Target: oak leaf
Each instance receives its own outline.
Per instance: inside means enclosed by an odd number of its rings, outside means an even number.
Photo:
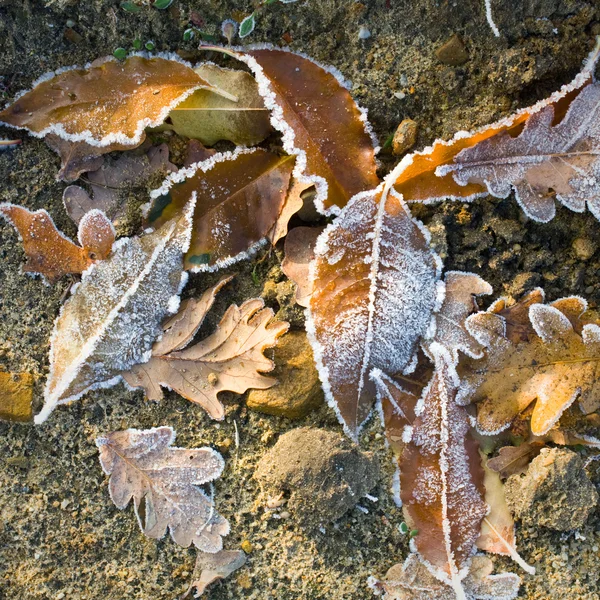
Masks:
[[[257,79],[259,89],[265,104],[271,111],[271,123],[283,136],[284,149],[287,153],[298,157],[294,175],[302,182],[315,184],[317,188],[315,203],[320,211],[337,212],[357,193],[376,187],[380,183],[376,173],[375,150],[373,140],[365,115],[353,100],[342,77],[331,69],[323,67],[304,56],[280,49],[268,48],[251,48],[241,53],[226,48],[206,47],[230,54],[248,65]]]
[[[50,358],[50,371],[44,393],[44,408],[35,418],[36,423],[44,422],[57,405],[75,400],[91,389],[113,386],[120,381],[122,372],[136,363],[147,360],[153,343],[162,331],[161,323],[165,317],[177,310],[180,292],[187,279],[182,270],[184,254],[189,246],[195,197],[189,203],[180,218],[167,223],[157,231],[138,238],[121,238],[114,246],[110,259],[96,263],[93,268],[85,272],[80,283],[64,305],[56,321],[51,339]]]
[[[600,326],[580,318],[587,308],[586,301],[578,297],[569,297],[549,304],[533,303],[528,306],[527,323],[519,304],[504,316],[495,312],[499,308],[493,305],[492,310],[475,314],[467,319],[467,327],[476,338],[487,347],[485,355],[480,361],[466,362],[459,368],[464,384],[460,396],[463,401],[477,402],[477,427],[483,433],[492,434],[507,429],[516,416],[536,400],[531,419],[531,430],[534,435],[543,436],[554,426],[565,410],[578,398],[581,409],[588,415],[600,407],[600,394],[597,388],[597,371],[600,358]],[[519,322],[519,338],[510,340],[506,335],[506,319]],[[521,342],[526,333],[528,339]]]
[[[200,77],[191,67],[179,60],[132,55],[122,62],[110,57],[99,59],[86,68],[70,68],[41,78],[32,90],[19,97],[15,102],[0,112],[0,123],[14,127],[27,129],[33,136],[40,137],[53,133],[66,140],[74,142],[82,141],[94,146],[109,146],[113,144],[136,146],[142,141],[145,128],[160,125],[171,110],[196,90],[204,88],[232,99],[231,94],[218,89]]]
[[[369,415],[375,399],[375,386],[368,376],[374,368],[388,374],[396,374],[414,365],[413,360],[419,340],[431,329],[433,311],[439,307],[443,286],[440,281],[441,261],[429,246],[429,238],[419,222],[413,220],[405,204],[393,192],[386,195],[379,189],[355,196],[336,219],[318,238],[315,260],[311,264],[311,286],[313,290],[310,300],[307,329],[326,396],[349,436],[356,439],[363,424]]]
[[[185,260],[185,268],[194,272],[212,270],[229,265],[248,256],[261,244],[277,222],[285,201],[295,160],[294,156],[281,156],[259,149],[249,150],[239,149],[234,152],[221,153],[168,177],[160,188],[150,193],[153,202],[146,217],[149,225],[156,227],[179,214],[193,193],[197,194],[198,200],[194,217],[194,225],[191,244]]]
[[[272,322],[273,310],[264,307],[262,299],[252,299],[245,302],[239,307],[231,305],[222,318],[216,331],[199,343],[186,348],[211,306],[217,291],[230,279],[225,279],[206,292],[198,301],[190,300],[183,304],[179,313],[165,323],[163,337],[154,345],[151,358],[145,363],[136,365],[129,371],[123,374],[125,380],[132,388],[142,387],[150,400],[159,400],[163,398],[162,386],[176,391],[185,398],[202,406],[213,419],[222,420],[224,416],[224,408],[217,396],[224,390],[242,393],[250,388],[267,389],[275,384],[276,380],[261,374],[274,368],[274,362],[263,355],[264,350],[275,345],[279,336],[286,332],[289,324],[278,321]]]
[[[224,467],[224,462],[220,454],[210,448],[189,449],[172,447],[176,432],[170,427],[160,427],[147,430],[130,429],[111,433],[95,439],[103,472],[110,476],[109,491],[111,499],[119,509],[125,509],[132,499],[140,530],[150,538],[161,539],[168,529],[174,542],[183,547],[193,545],[205,552],[219,552],[222,548],[222,537],[229,533],[229,523],[215,511],[212,500],[197,486],[211,482],[220,476]]]
[[[208,83],[235,96],[235,100],[230,99],[209,89],[201,89],[196,91],[171,111],[167,120],[174,131],[180,135],[200,140],[203,144],[211,146],[220,140],[228,140],[237,145],[253,146],[264,140],[271,131],[269,113],[258,91],[256,80],[247,72],[222,68],[210,63],[204,63],[195,68],[195,72]]]
[[[52,284],[65,274],[77,274],[82,273],[97,260],[105,259],[110,255],[115,236],[115,232],[111,222],[101,210],[89,210],[79,221],[78,240],[82,246],[78,246],[57,229],[51,217],[46,210],[42,209],[33,212],[23,207],[7,203],[0,203],[0,213],[19,233],[27,259],[22,271],[40,274]]]
[[[432,344],[430,350],[435,359],[435,372],[419,403],[409,442],[400,457],[400,490],[405,518],[410,527],[419,531],[411,543],[430,566],[431,571],[436,577],[452,587],[458,598],[466,598],[462,582],[466,575],[475,543],[480,534],[481,523],[488,510],[483,498],[483,473],[478,452],[478,444],[468,435],[469,421],[466,410],[454,401],[459,382],[450,353],[438,344]]]

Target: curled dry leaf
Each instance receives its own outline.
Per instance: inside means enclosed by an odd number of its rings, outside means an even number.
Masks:
[[[469,428],[468,416],[464,408],[456,404],[455,397],[459,381],[449,353],[440,344],[432,344],[430,350],[435,359],[435,370],[433,378],[423,394],[412,430],[411,439],[402,453],[400,464],[400,485],[404,514],[410,527],[419,532],[412,542],[417,551],[430,566],[431,572],[454,590],[458,599],[467,598],[461,582],[467,574],[475,543],[480,534],[481,523],[487,512],[487,507],[484,501],[483,476],[477,444],[468,434]]]
[[[231,55],[247,64],[257,79],[259,91],[271,113],[271,122],[275,129],[283,133],[284,149],[290,154],[298,156],[295,175],[302,182],[315,184],[318,192],[315,202],[319,210],[330,211],[334,207],[341,208],[357,193],[376,187],[379,182],[376,172],[375,149],[365,115],[353,100],[341,76],[330,68],[326,69],[304,56],[283,50],[265,47],[249,49],[242,54],[226,48],[208,47]]]
[[[119,509],[125,509],[132,499],[136,516],[141,530],[148,537],[159,539],[164,536],[168,528],[174,542],[183,547],[193,544],[201,551],[214,553],[222,550],[222,536],[229,534],[229,523],[215,511],[212,500],[197,486],[211,482],[220,476],[224,467],[224,462],[220,454],[210,448],[189,449],[172,447],[176,432],[170,427],[160,427],[147,430],[130,429],[111,433],[96,439],[101,466],[105,473],[110,476],[109,491],[111,499]]]
[[[456,600],[457,596],[453,589],[433,576],[425,565],[416,554],[411,553],[403,564],[397,564],[390,568],[383,582],[371,579],[370,584],[376,595],[383,595],[384,600]],[[493,574],[493,562],[485,556],[478,555],[473,557],[468,573],[463,581],[464,591],[462,598],[469,600],[511,600],[517,597],[521,581],[517,575],[510,573]]]
[[[50,370],[44,393],[44,408],[35,418],[36,423],[44,422],[57,405],[75,400],[88,391],[100,387],[110,387],[120,381],[120,374],[136,363],[147,360],[153,343],[161,332],[161,321],[178,307],[180,291],[187,280],[182,271],[184,254],[189,246],[195,197],[188,205],[180,218],[167,223],[157,231],[139,238],[123,238],[114,244],[112,258],[97,263],[94,268],[85,272],[80,284],[64,305],[56,321],[51,339]]]
[[[194,598],[200,598],[210,585],[218,580],[227,578],[235,571],[243,566],[246,561],[246,555],[242,550],[232,551],[222,550],[214,554],[203,552],[198,553],[196,561],[195,570],[200,570],[200,575],[199,579],[194,580],[188,590],[181,598],[181,600],[188,597],[193,588],[195,588]]]
[[[113,144],[136,146],[142,141],[145,128],[160,125],[171,110],[196,90],[203,88],[231,98],[231,94],[218,89],[200,77],[190,66],[178,60],[155,57],[148,58],[134,55],[121,62],[111,57],[97,60],[87,68],[70,68],[41,78],[32,90],[19,97],[14,103],[0,112],[0,123],[27,130],[37,138],[53,133],[66,140],[74,142],[82,141],[94,146],[109,146]]]
[[[546,221],[552,218],[555,208],[551,195],[556,192],[564,203],[574,210],[584,210],[586,200],[593,213],[596,205],[591,195],[597,174],[595,157],[599,150],[595,132],[583,126],[579,133],[569,129],[578,121],[575,113],[583,112],[583,119],[594,118],[585,112],[593,95],[597,94],[593,76],[600,50],[599,44],[589,56],[581,73],[570,83],[548,98],[509,117],[471,133],[460,132],[450,141],[436,141],[433,146],[405,157],[388,177],[405,201],[430,202],[447,198],[465,200],[472,200],[489,192],[495,195],[507,196],[513,183],[522,196],[521,203],[527,214],[537,220]],[[499,165],[497,182],[492,181],[490,167],[478,177],[467,176],[476,172],[482,152],[493,149],[502,153],[488,159]],[[515,148],[526,141],[531,145],[526,156],[518,157],[519,151],[510,156],[507,147]],[[544,198],[535,198],[530,187],[537,190],[552,193]],[[558,150],[564,156],[554,158],[549,155]],[[550,122],[559,123],[556,127],[548,128]],[[532,179],[526,182],[522,177],[526,174]],[[557,139],[563,134],[562,145]],[[534,139],[535,132],[541,134]]]
[[[252,299],[245,302],[239,307],[231,305],[221,320],[216,331],[201,342],[186,349],[181,350],[190,342],[211,306],[216,292],[230,279],[226,278],[206,292],[199,301],[191,300],[184,304],[177,315],[165,323],[163,338],[154,345],[150,361],[135,366],[122,376],[130,386],[143,388],[149,399],[158,400],[163,398],[161,386],[174,390],[185,398],[202,406],[213,419],[222,420],[224,416],[224,408],[218,398],[218,393],[226,390],[241,393],[250,388],[267,389],[276,383],[275,379],[261,375],[274,369],[274,363],[263,355],[264,350],[275,345],[279,336],[286,332],[289,324],[279,321],[271,322],[274,313],[259,299]]]
[[[227,98],[209,89],[199,89],[172,110],[169,114],[168,120],[173,130],[180,135],[199,140],[210,147],[220,140],[228,140],[237,145],[253,146],[263,141],[271,131],[269,113],[258,91],[256,80],[247,72],[222,68],[210,63],[204,63],[195,68],[195,72],[204,80],[216,88],[230,93],[235,99]]]
[[[33,376],[28,373],[12,373],[0,371],[0,420],[19,422],[28,422],[32,420],[33,380]]]
[[[396,374],[411,366],[419,339],[431,329],[433,311],[439,306],[443,283],[439,283],[441,262],[429,245],[428,235],[419,222],[413,220],[405,204],[393,192],[381,200],[382,192],[377,190],[355,196],[338,217],[317,239],[315,259],[311,265],[311,286],[314,291],[310,300],[307,328],[326,396],[350,437],[356,439],[363,424],[369,415],[375,399],[375,386],[368,376],[373,368],[386,373]]]
[[[302,183],[296,180],[292,179],[287,193],[286,198],[276,222],[272,229],[268,233],[267,237],[273,246],[288,233],[288,225],[291,218],[303,208],[304,204],[303,195],[311,190],[314,190],[314,186],[311,184]]]
[[[169,161],[169,150],[167,144],[162,144],[155,146],[145,143],[139,151],[123,153],[116,161],[104,160],[100,168],[87,174],[87,179],[91,187],[92,197],[83,188],[73,185],[66,188],[63,193],[63,203],[67,212],[74,222],[78,223],[85,213],[96,208],[101,210],[114,222],[126,212],[126,200],[122,196],[123,189],[147,179],[155,172],[177,172],[177,167]]]
[[[505,446],[499,449],[498,456],[492,458],[487,461],[487,468],[497,473],[501,478],[505,479],[512,475],[525,473],[529,464],[539,453],[544,446],[542,442],[533,442],[529,443],[525,442],[517,446]]]
[[[159,189],[152,191],[153,203],[146,218],[151,226],[158,226],[179,214],[193,193],[197,193],[198,201],[195,213],[191,245],[185,260],[185,268],[194,271],[216,270],[249,256],[275,226],[284,204],[294,164],[294,156],[281,156],[259,149],[249,150],[239,149],[234,152],[221,153],[170,176]]]
[[[58,230],[48,212],[43,209],[32,212],[23,207],[6,203],[0,203],[0,213],[19,233],[27,259],[22,271],[40,274],[52,284],[64,275],[71,273],[82,273],[97,260],[105,259],[110,255],[115,236],[115,232],[111,222],[102,211],[92,210],[86,213],[79,223],[78,240],[82,246],[78,246]]]
[[[467,319],[468,330],[487,348],[484,358],[475,362],[465,361],[460,370],[465,385],[461,391],[461,400],[477,402],[477,427],[482,433],[493,434],[508,428],[516,416],[537,400],[531,416],[531,430],[534,435],[544,435],[554,426],[565,410],[578,398],[581,409],[588,415],[600,407],[600,393],[597,388],[600,353],[600,325],[587,322],[581,316],[587,308],[586,301],[578,297],[564,298],[548,305],[530,302],[535,298],[531,295],[524,299],[529,305],[526,313],[519,304],[504,310],[504,315],[496,312],[501,304],[493,305],[490,310],[473,315]],[[506,319],[518,324],[516,339],[508,339],[506,332]],[[521,341],[528,332],[529,327],[533,332],[526,341]]]

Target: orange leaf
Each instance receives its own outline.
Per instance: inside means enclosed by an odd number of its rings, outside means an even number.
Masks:
[[[112,224],[100,210],[89,211],[80,221],[78,236],[81,247],[75,244],[58,230],[49,214],[43,209],[32,212],[23,207],[3,202],[0,206],[0,214],[19,231],[28,261],[23,267],[23,271],[42,274],[50,283],[54,282],[64,275],[71,273],[81,273],[97,260],[108,258],[110,254],[115,234]]]

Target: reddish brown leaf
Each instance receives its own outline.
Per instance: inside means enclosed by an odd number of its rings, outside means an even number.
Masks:
[[[293,156],[280,156],[260,149],[221,153],[181,171],[168,178],[159,189],[152,192],[151,196],[154,200],[147,217],[148,223],[154,227],[158,226],[179,214],[191,196],[196,193],[197,201],[191,245],[185,259],[185,268],[195,271],[213,270],[247,257],[268,234],[277,221],[285,200],[295,159]]]
[[[525,473],[530,462],[538,455],[544,444],[539,442],[533,442],[531,443],[523,443],[518,446],[505,446],[499,449],[498,456],[488,460],[487,465],[490,469],[498,473],[501,478],[505,479],[511,475]]]
[[[80,222],[78,236],[81,248],[57,230],[50,215],[43,209],[32,212],[21,206],[4,203],[0,205],[0,214],[19,231],[28,262],[23,266],[23,271],[42,274],[51,283],[57,280],[63,275],[71,273],[81,273],[95,261],[107,258],[110,254],[115,235],[112,224],[102,212],[97,210],[88,212]]]
[[[315,188],[312,184],[302,183],[292,179],[285,201],[275,224],[267,236],[273,246],[283,237],[288,233],[288,226],[290,219],[304,206],[303,193]]]
[[[187,142],[184,159],[184,167],[189,167],[195,163],[204,161],[216,154],[216,150],[210,148],[206,148],[199,140],[191,139]]]
[[[345,206],[349,199],[357,193],[376,187],[379,182],[376,172],[375,152],[365,117],[350,95],[340,76],[300,55],[278,49],[254,49],[242,55],[225,48],[211,48],[227,53],[248,64],[256,77],[267,108],[272,110],[272,125],[284,134],[284,148],[290,154],[299,155],[295,175],[302,175],[317,186],[318,193],[315,202],[320,211]]]

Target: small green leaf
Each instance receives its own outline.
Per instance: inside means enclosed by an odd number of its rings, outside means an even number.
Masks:
[[[137,50],[141,50],[142,46],[142,41],[138,38],[134,40],[132,44],[134,49]]]
[[[129,12],[136,13],[141,11],[141,7],[132,1],[127,0],[122,2],[121,1],[120,7],[124,10]]]
[[[189,28],[184,31],[183,36],[183,40],[187,42],[192,40],[195,34],[195,32],[193,28]]]
[[[409,531],[408,525],[404,522],[401,522],[398,526],[399,531],[404,535],[408,533]]]
[[[158,9],[163,10],[167,8],[172,4],[173,0],[155,0],[153,6]]]
[[[127,51],[125,48],[119,47],[113,52],[113,56],[119,60],[125,60],[127,56]]]
[[[252,14],[247,17],[241,22],[239,32],[239,38],[243,38],[247,36],[252,33],[255,28],[255,16],[253,12]]]
[[[219,41],[219,37],[214,35],[205,33],[201,31],[199,31],[200,38],[204,41],[216,43]]]
[[[411,538],[413,538],[417,536],[418,534],[418,530],[414,529],[410,531],[409,536]]]
[[[153,51],[155,48],[155,44],[151,41],[147,41],[145,45],[145,49],[149,51]]]

